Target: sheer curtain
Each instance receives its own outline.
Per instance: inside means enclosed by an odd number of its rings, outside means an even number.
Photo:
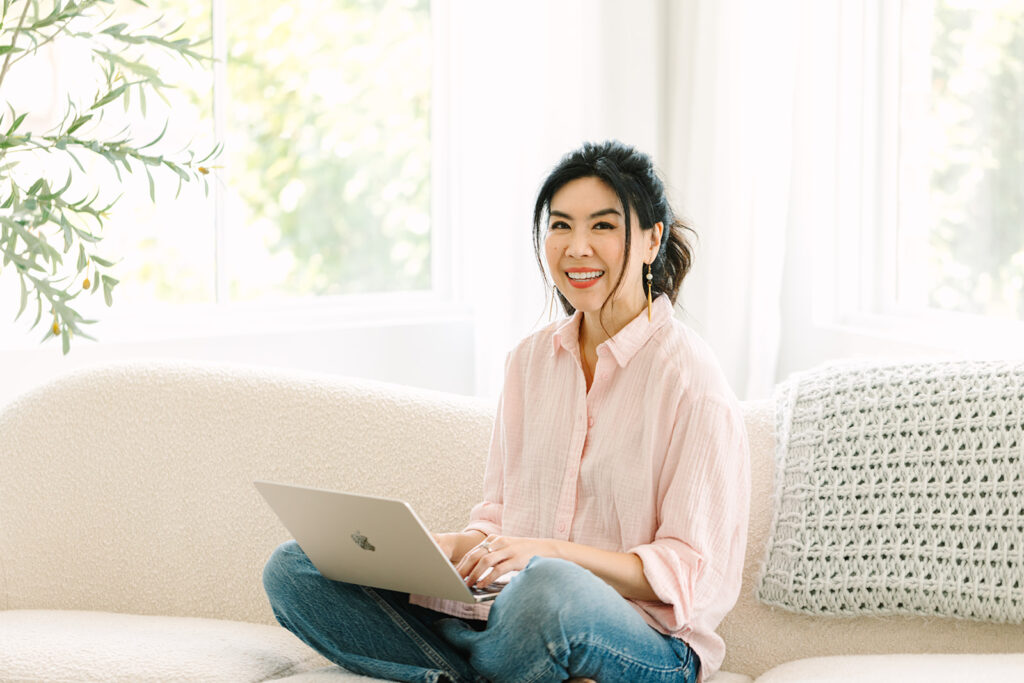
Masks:
[[[761,3],[748,0],[690,0],[669,5],[667,56],[670,72],[665,173],[677,192],[679,208],[699,233],[693,269],[682,290],[683,318],[702,334],[717,354],[734,390],[742,398],[767,397],[775,383],[780,332],[783,259],[789,215],[794,136],[794,107],[801,11],[798,0]]]
[[[480,3],[455,0],[449,5],[450,155],[448,162],[456,296],[473,310],[476,322],[474,367],[477,395],[496,396],[501,386],[504,355],[516,342],[545,322],[547,297],[530,244],[530,213],[539,183],[562,154],[585,141],[618,138],[653,155],[678,209],[699,232],[694,268],[683,286],[681,317],[696,328],[714,348],[736,393],[744,398],[766,395],[774,382],[779,330],[779,297],[788,206],[793,93],[799,13],[796,2],[760,3],[749,0],[580,0]]]

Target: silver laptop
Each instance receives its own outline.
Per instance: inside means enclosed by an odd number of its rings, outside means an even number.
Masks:
[[[321,574],[329,579],[391,590],[475,603],[493,599],[505,583],[494,582],[485,589],[469,588],[410,506],[399,500],[261,481],[255,481],[255,486]]]

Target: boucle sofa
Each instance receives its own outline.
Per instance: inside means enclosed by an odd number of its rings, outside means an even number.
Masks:
[[[0,407],[0,680],[105,680],[331,681],[368,680],[332,666],[274,623],[260,581],[264,561],[287,534],[253,488],[252,480],[267,479],[406,498],[433,529],[459,529],[479,492],[493,413],[492,405],[473,399],[364,381],[221,365],[134,361],[77,371]],[[729,650],[714,683],[813,681],[1024,681],[1024,648],[1024,627],[974,621],[915,617],[815,617],[767,607],[756,600],[755,588],[771,517],[773,466],[773,404],[767,401],[743,404],[751,445],[753,490],[748,553],[742,596],[720,628]]]

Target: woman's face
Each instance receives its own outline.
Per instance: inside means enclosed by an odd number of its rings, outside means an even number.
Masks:
[[[625,219],[622,206],[616,193],[603,181],[594,177],[585,177],[568,182],[553,195],[550,204],[550,216],[545,242],[545,253],[550,273],[556,286],[574,308],[587,314],[598,313],[619,279],[625,247]],[[657,243],[652,244],[656,230],[641,231],[634,211],[630,216],[631,232],[631,252],[620,289],[610,303],[625,304],[625,311],[635,313],[646,301],[642,279],[643,264],[652,260],[657,251]]]

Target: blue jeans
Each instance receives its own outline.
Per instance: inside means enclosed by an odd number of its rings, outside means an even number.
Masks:
[[[693,683],[697,678],[700,660],[684,642],[653,630],[627,601],[590,571],[566,561],[535,556],[496,598],[487,621],[464,620],[409,603],[407,594],[328,580],[320,574],[293,540],[277,548],[264,570],[264,585],[278,622],[337,665],[359,674],[402,681],[512,682],[519,683],[562,681],[574,676],[606,681]]]

